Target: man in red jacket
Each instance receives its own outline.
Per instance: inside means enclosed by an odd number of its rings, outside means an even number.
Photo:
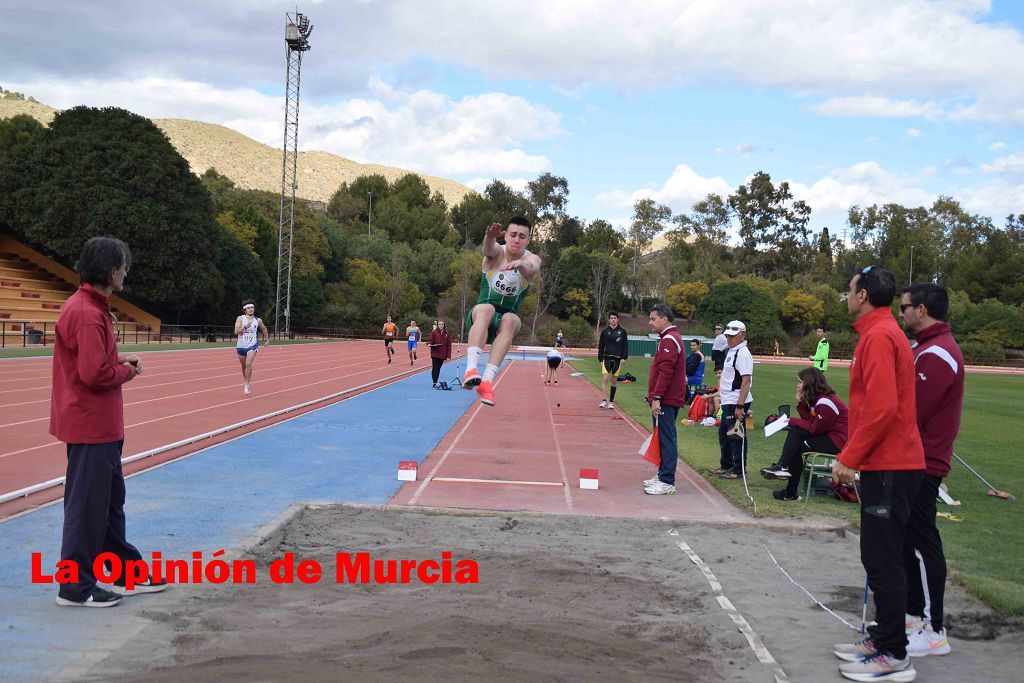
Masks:
[[[109,607],[118,604],[122,595],[156,592],[167,588],[167,584],[148,581],[127,592],[123,577],[107,590],[98,586],[92,564],[100,552],[114,552],[122,561],[142,559],[138,550],[126,540],[124,507],[125,485],[120,463],[124,434],[122,385],[143,372],[143,361],[136,355],[118,355],[108,296],[121,290],[130,267],[130,252],[123,242],[110,236],[91,238],[85,245],[76,266],[83,284],[65,303],[56,326],[52,372],[50,433],[68,445],[61,558],[77,563],[79,582],[61,585],[56,602],[62,606]]]
[[[877,625],[868,628],[869,637],[857,643],[835,645],[834,654],[848,663],[839,666],[839,673],[853,680],[912,680],[916,674],[908,653],[904,619],[907,600],[903,550],[911,503],[915,499],[924,467],[924,455],[916,420],[906,414],[907,406],[914,404],[915,388],[914,360],[908,343],[889,309],[896,292],[894,275],[881,267],[869,266],[850,279],[847,301],[855,330],[860,336],[850,368],[849,437],[833,467],[833,479],[851,484],[858,470],[861,474],[861,556],[875,600]]]
[[[936,524],[936,503],[942,478],[949,473],[954,441],[958,433],[964,394],[964,369],[962,355],[946,321],[948,309],[948,294],[945,288],[931,283],[917,283],[903,290],[900,306],[904,329],[917,338],[913,349],[916,374],[916,394],[917,420],[925,455],[925,472],[917,495],[912,501],[904,552],[908,592],[907,608],[909,641],[908,651],[911,656],[940,655],[951,652],[943,623],[943,610],[946,564],[942,543]]]
[[[652,419],[658,432],[660,448],[660,466],[657,476],[643,482],[645,493],[651,495],[670,495],[676,493],[675,474],[678,459],[676,421],[679,408],[685,404],[686,387],[685,358],[681,336],[672,321],[672,309],[666,303],[658,303],[649,310],[649,327],[661,337],[653,359],[650,372],[647,399],[651,407]]]

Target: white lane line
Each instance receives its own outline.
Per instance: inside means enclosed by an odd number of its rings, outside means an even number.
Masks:
[[[477,403],[476,409],[437,463],[418,488],[407,504],[408,505],[415,505],[418,500],[425,489],[452,452],[467,430],[479,414],[484,405],[483,403]],[[497,378],[494,383],[495,388],[507,374],[506,370],[514,361],[510,360],[507,366],[502,369],[501,373]]]
[[[550,486],[555,487],[561,487],[565,486],[565,482],[555,482],[533,481],[468,478],[448,477],[432,477],[430,481],[437,482],[464,483],[499,484],[516,485]]]
[[[561,475],[564,485],[564,495],[568,511],[572,512],[574,508],[571,493],[571,487],[569,483],[565,466],[557,428],[554,422],[553,412],[549,400],[547,404],[550,424],[552,428],[552,433],[557,457]]]
[[[708,566],[687,543],[679,539],[676,544],[700,570],[705,577],[715,595],[716,600],[744,636],[758,660],[763,664],[774,666],[773,675],[777,683],[789,683],[788,676],[764,645],[762,641],[743,616],[725,595],[722,586]],[[678,531],[673,528],[668,534],[678,537]]]

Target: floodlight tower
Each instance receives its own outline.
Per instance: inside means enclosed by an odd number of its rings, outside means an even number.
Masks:
[[[282,319],[284,335],[290,334],[290,300],[295,204],[295,195],[297,187],[297,149],[299,118],[299,100],[302,54],[311,47],[308,39],[313,27],[305,15],[296,12],[294,16],[286,13],[286,93],[279,231],[276,304],[275,309],[275,336],[281,333]]]

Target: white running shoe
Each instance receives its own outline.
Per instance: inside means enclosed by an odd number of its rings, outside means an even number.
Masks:
[[[615,406],[614,402],[609,401],[605,407],[610,410],[614,410]]]
[[[652,495],[671,495],[676,493],[676,487],[673,485],[667,484],[659,480],[654,484],[644,489],[645,494]]]
[[[251,392],[250,386],[246,383],[243,388],[244,394],[248,396]]]
[[[929,623],[908,638],[907,652],[912,657],[919,657],[931,655],[941,655],[948,654],[951,650],[946,634],[946,628],[942,629],[938,632],[933,631]]]
[[[886,653],[880,652],[875,652],[856,661],[846,663],[839,665],[839,673],[844,677],[851,680],[868,682],[877,681],[896,681],[902,683],[909,683],[915,680],[916,672],[909,656],[902,659],[897,659]]]
[[[606,400],[602,400],[602,402],[598,405],[599,409],[603,409],[608,407],[608,401]]]
[[[926,626],[929,622],[919,617],[905,613],[905,631],[907,636],[912,635]]]
[[[660,481],[658,475],[656,475],[650,479],[642,481],[642,485],[647,488],[652,486]]]

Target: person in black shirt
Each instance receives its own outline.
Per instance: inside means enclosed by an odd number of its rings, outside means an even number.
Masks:
[[[602,330],[599,340],[598,351],[598,360],[602,370],[602,397],[607,393],[609,399],[601,401],[599,408],[614,409],[614,400],[617,386],[617,378],[623,363],[628,359],[628,333],[618,325],[619,318],[616,312],[610,312],[608,318],[609,326]]]

